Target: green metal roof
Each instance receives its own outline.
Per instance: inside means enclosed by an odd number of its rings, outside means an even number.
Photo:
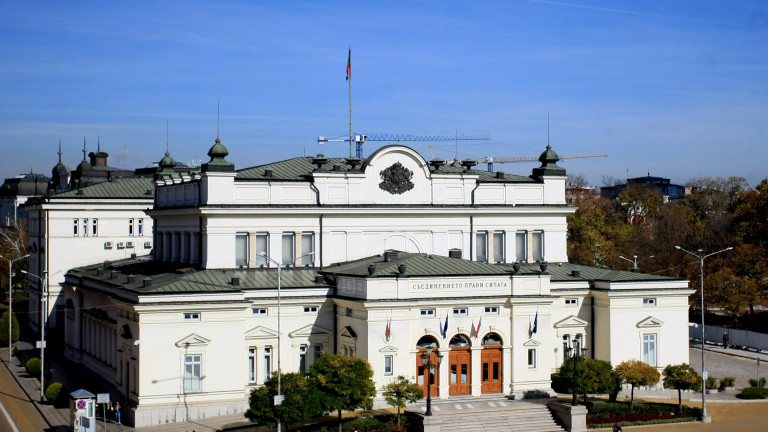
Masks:
[[[51,198],[76,198],[80,199],[84,198],[99,199],[124,199],[128,198],[147,199],[152,199],[154,196],[154,184],[152,179],[147,177],[132,177],[128,178],[118,178],[84,187],[63,192],[51,196]]]
[[[498,265],[428,254],[398,252],[397,258],[390,261],[385,261],[385,255],[371,257],[338,265],[334,265],[323,268],[319,273],[333,275],[340,275],[358,277],[422,277],[467,276],[488,275],[486,276],[507,275],[513,273],[512,269]],[[398,267],[403,263],[406,267],[405,273],[401,274]],[[374,265],[374,272],[369,276],[369,265]]]

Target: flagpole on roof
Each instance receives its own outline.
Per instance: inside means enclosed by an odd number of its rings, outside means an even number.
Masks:
[[[351,48],[350,46],[348,55],[347,74],[347,79],[349,86],[349,132],[350,140],[349,138],[350,148],[350,158],[354,158],[354,149],[355,143],[353,134],[352,117],[352,98],[351,85],[352,81],[351,76]]]

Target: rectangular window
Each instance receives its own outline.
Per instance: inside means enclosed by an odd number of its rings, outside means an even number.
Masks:
[[[262,266],[267,267],[269,266],[269,262],[267,258],[269,255],[268,249],[269,247],[269,235],[266,233],[255,233],[255,265],[258,267]]]
[[[294,233],[282,233],[282,265],[293,265],[296,258],[295,255],[295,237]]]
[[[536,349],[528,349],[528,369],[532,369],[536,368]]]
[[[79,222],[79,220],[77,219],[73,219],[73,236],[78,236]]]
[[[499,313],[499,308],[497,307],[485,307],[484,309],[484,313],[490,315],[498,315]]]
[[[307,358],[307,346],[305,345],[301,345],[299,351],[299,372],[302,374],[306,374],[307,370],[307,366],[306,362]]]
[[[184,388],[185,392],[201,392],[201,355],[197,354],[192,355],[185,355],[184,368]]]
[[[144,235],[143,228],[143,218],[138,218],[137,221],[137,232],[138,236],[142,236]]]
[[[134,234],[134,220],[133,218],[129,218],[128,221],[128,234],[129,236],[133,236]]]
[[[266,308],[252,308],[252,311],[253,315],[267,315],[268,313],[268,309]]]
[[[481,262],[488,262],[488,231],[481,231],[476,233],[476,261]]]
[[[656,340],[657,334],[643,334],[643,361],[647,364],[655,367],[657,364]]]
[[[195,313],[187,312],[189,313],[184,313],[183,316],[185,321],[200,321],[200,313],[198,312],[193,312]]]
[[[516,262],[527,262],[527,233],[524,231],[519,231],[515,233],[515,238]]]
[[[92,219],[91,222],[91,228],[92,228],[91,232],[92,236],[98,236],[98,219]]]
[[[268,380],[271,376],[272,366],[272,351],[271,346],[266,346],[264,349],[264,359],[263,357],[264,365],[264,381]]]
[[[433,309],[421,309],[420,312],[420,316],[423,317],[434,317],[435,315],[435,310]]]
[[[86,218],[82,219],[82,234],[83,236],[87,236],[88,234],[88,220],[89,219]]]
[[[304,313],[309,314],[317,314],[318,312],[318,307],[316,306],[304,306],[303,309]]]
[[[501,231],[493,232],[493,263],[502,263],[506,262],[505,251],[505,233]]]
[[[452,312],[453,314],[453,316],[467,316],[467,308],[453,308]]]
[[[656,299],[654,298],[643,298],[643,305],[646,306],[656,306]]]
[[[249,255],[248,253],[249,237],[248,233],[235,233],[235,266],[239,268],[248,268],[248,259]]]
[[[314,355],[313,362],[315,362],[319,360],[322,355],[322,344],[318,344],[314,345]]]
[[[385,355],[384,358],[384,375],[390,376],[393,375],[393,356],[391,355]]]
[[[248,380],[250,384],[256,381],[256,351],[257,351],[255,347],[250,347],[248,351]]]
[[[314,233],[301,233],[301,266],[314,266]]]
[[[532,252],[534,261],[544,261],[544,256],[543,231],[534,231],[532,234]]]
[[[577,306],[578,304],[578,299],[574,298],[566,298],[565,301],[565,305],[568,306]]]

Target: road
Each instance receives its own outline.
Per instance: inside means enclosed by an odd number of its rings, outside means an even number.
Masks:
[[[12,375],[4,365],[0,365],[0,401],[12,418],[19,432],[40,432],[50,428],[34,406],[32,402],[28,400],[25,394],[14,379]],[[13,431],[8,424],[4,414],[0,410],[0,430],[5,431]]]

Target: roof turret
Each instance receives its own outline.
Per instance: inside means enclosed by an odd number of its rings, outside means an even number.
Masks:
[[[234,172],[234,164],[225,160],[225,158],[229,153],[225,146],[221,143],[221,139],[217,137],[215,143],[211,148],[207,154],[211,157],[210,161],[202,165],[202,172]]]
[[[557,176],[566,176],[566,169],[558,166],[557,163],[560,159],[556,152],[552,151],[551,145],[548,144],[546,149],[540,156],[538,160],[543,164],[540,167],[533,170],[533,177],[539,177],[544,175]]]

